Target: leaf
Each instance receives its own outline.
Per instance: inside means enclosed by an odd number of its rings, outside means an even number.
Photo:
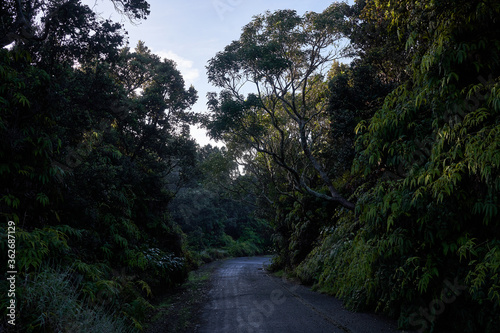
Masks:
[[[49,200],[48,196],[44,193],[40,192],[42,193],[38,193],[36,197],[36,200],[44,206],[44,207],[48,205],[49,204]]]

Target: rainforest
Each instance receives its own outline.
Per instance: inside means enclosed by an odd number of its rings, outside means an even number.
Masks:
[[[195,86],[188,86],[173,60],[155,55],[144,42],[128,47],[122,25],[102,17],[79,0],[5,0],[0,5],[0,246],[5,273],[0,282],[0,331],[27,332],[139,332],[147,329],[156,298],[185,283],[190,273],[206,263],[229,257],[272,255],[271,270],[287,274],[318,291],[340,298],[349,310],[371,311],[396,319],[400,328],[427,332],[498,332],[500,313],[500,0],[357,0],[353,3],[333,2],[322,11],[300,14],[290,9],[264,12],[242,27],[240,37],[218,52],[206,64],[207,78],[212,87],[204,114],[191,110],[199,96]],[[151,11],[147,0],[110,0],[126,20],[145,20]],[[202,126],[220,146],[198,144],[189,131],[192,125]],[[15,306],[15,327],[9,321],[13,302]]]

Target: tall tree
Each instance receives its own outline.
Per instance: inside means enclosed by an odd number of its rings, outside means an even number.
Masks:
[[[19,295],[31,295],[19,298],[21,331],[39,327],[43,330],[60,330],[63,322],[67,330],[81,319],[73,314],[91,307],[94,314],[100,310],[96,303],[111,305],[139,328],[150,306],[147,296],[180,282],[185,278],[187,264],[182,234],[179,228],[168,216],[168,205],[179,185],[185,182],[195,158],[195,143],[189,136],[189,125],[195,119],[189,110],[196,98],[194,87],[187,87],[174,62],[156,57],[141,42],[135,52],[121,48],[124,38],[119,24],[97,18],[96,14],[78,1],[9,1],[0,3],[2,44],[15,41],[12,47],[0,49],[0,211],[2,218],[16,222],[17,266],[21,278],[27,282],[18,288]],[[74,280],[68,293],[77,295],[64,311],[70,318],[60,317],[52,310],[39,307],[47,285],[57,284],[43,279],[60,279],[67,275]],[[117,1],[126,12],[141,13],[141,1]],[[66,293],[53,294],[54,302],[66,301]],[[28,20],[22,27],[22,16]]]
[[[225,134],[247,144],[248,148],[270,156],[276,164],[287,170],[296,187],[313,195],[339,204],[348,209],[354,209],[354,203],[348,201],[339,193],[327,171],[328,166],[323,165],[315,152],[321,131],[325,121],[325,112],[328,100],[324,93],[325,77],[332,60],[342,57],[345,53],[341,45],[348,6],[344,4],[334,4],[322,13],[307,13],[302,17],[298,16],[295,11],[285,10],[258,16],[244,28],[239,40],[232,43],[210,60],[208,67],[209,81],[224,89],[218,98],[215,94],[209,94],[209,103],[212,113],[212,118],[209,127],[213,137],[222,138]],[[304,169],[313,169],[315,174],[328,189],[328,194],[313,189],[305,175]],[[301,160],[301,168],[294,164],[297,157],[289,154],[289,145],[298,147],[305,158]],[[241,93],[250,84],[255,90],[245,98]]]
[[[80,0],[30,0],[26,1],[16,0],[5,0],[0,5],[0,14],[2,18],[0,25],[0,47],[4,47],[14,42],[36,41],[40,42],[44,41],[51,35],[62,29],[74,37],[89,38],[90,31],[85,29],[77,30],[81,28],[82,19],[85,19],[85,13],[91,9],[86,5],[82,4]],[[141,20],[146,18],[149,13],[149,5],[146,0],[111,0],[117,10],[126,16],[131,20]]]

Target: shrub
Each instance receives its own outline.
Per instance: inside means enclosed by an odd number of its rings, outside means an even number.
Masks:
[[[18,322],[23,326],[22,330],[28,332],[42,331],[86,333],[114,332],[118,333],[135,331],[125,320],[112,311],[102,306],[91,306],[84,300],[80,299],[78,287],[74,285],[72,275],[67,271],[57,271],[44,265],[33,279],[26,282],[22,289],[22,302],[20,306],[20,312],[24,318]]]

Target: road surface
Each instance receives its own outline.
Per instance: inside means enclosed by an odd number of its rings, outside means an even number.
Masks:
[[[258,257],[228,259],[214,272],[212,288],[209,293],[209,300],[204,308],[202,316],[202,324],[197,331],[204,333],[296,333],[327,333],[368,333],[381,332],[394,333],[399,332],[393,322],[388,321],[371,314],[350,312],[344,309],[340,301],[330,296],[312,292],[309,288],[291,283],[270,275],[265,272],[264,266],[270,264],[270,258]]]

